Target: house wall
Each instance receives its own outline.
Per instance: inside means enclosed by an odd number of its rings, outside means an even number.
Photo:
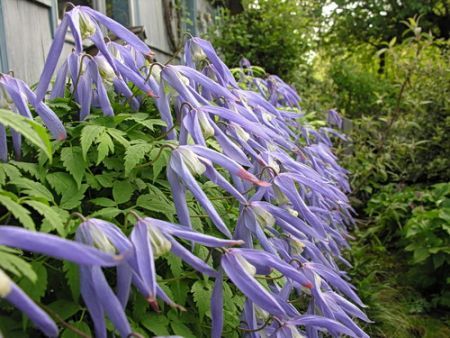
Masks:
[[[20,78],[31,84],[35,83],[38,79],[51,43],[57,22],[57,0],[0,0],[0,72],[6,72],[12,69],[16,77]],[[164,17],[163,4],[164,0],[130,0],[130,13],[133,26],[144,26],[147,38],[146,42],[154,51],[159,62],[166,62],[173,54]],[[197,25],[198,18],[205,17],[204,12],[212,9],[207,0],[183,0],[187,6],[194,9],[192,17]],[[67,41],[62,55],[67,55],[71,51],[73,44]],[[173,27],[177,27],[177,23],[173,23]]]

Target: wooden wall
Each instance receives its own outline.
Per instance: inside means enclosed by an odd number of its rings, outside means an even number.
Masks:
[[[0,38],[0,57],[6,55],[6,62],[2,59],[0,63],[0,71],[13,70],[16,76],[31,84],[37,82],[45,61],[45,57],[50,47],[57,21],[57,0],[0,0]],[[131,17],[133,26],[144,26],[147,38],[146,42],[156,54],[158,61],[164,62],[172,56],[173,51],[170,45],[163,10],[163,0],[130,0]],[[187,0],[195,3],[195,8],[204,11],[210,7],[206,0]],[[67,55],[74,46],[68,41],[64,49],[63,55]]]

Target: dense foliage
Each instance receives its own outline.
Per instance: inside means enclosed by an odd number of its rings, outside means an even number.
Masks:
[[[25,83],[7,74],[0,75],[2,101],[0,139],[0,200],[3,224],[0,228],[0,296],[8,302],[1,302],[0,328],[7,337],[38,336],[38,330],[48,336],[79,336],[105,337],[113,331],[122,337],[177,334],[184,337],[293,336],[336,336],[367,337],[357,320],[370,321],[360,309],[363,305],[342,266],[350,266],[340,252],[347,247],[347,227],[354,223],[346,194],[349,190],[347,171],[340,167],[332,151],[332,139],[346,139],[335,128],[342,128],[342,118],[332,109],[326,122],[300,112],[298,93],[276,76],[256,77],[262,70],[243,60],[241,69],[230,71],[207,40],[192,38],[186,42],[182,66],[164,65],[151,62],[151,51],[145,44],[119,24],[90,8],[75,6],[65,14],[58,28],[39,82],[34,92]],[[76,42],[73,52],[56,68],[68,29]],[[94,57],[83,52],[83,40],[88,40],[100,50]],[[102,32],[108,30],[127,44],[105,40]],[[50,142],[41,124],[45,125],[54,140]]]
[[[281,1],[271,1],[270,6],[289,3],[300,18],[293,26],[303,38],[302,62],[289,69],[289,77],[303,97],[302,108],[319,116],[333,106],[344,115],[344,126],[351,142],[338,149],[338,153],[346,168],[351,172],[350,181],[352,188],[351,201],[358,213],[358,229],[353,233],[357,238],[348,254],[354,266],[351,273],[363,299],[368,306],[368,315],[375,323],[366,327],[368,334],[377,337],[448,337],[448,287],[442,273],[447,270],[445,248],[450,237],[444,197],[427,197],[426,201],[416,196],[433,196],[450,182],[449,105],[450,82],[449,59],[449,1],[353,1]],[[215,39],[220,50],[230,59],[238,58],[229,35]],[[274,30],[247,30],[249,42],[263,32],[265,41],[274,41],[280,32],[274,24]],[[261,3],[259,15],[272,15],[264,1],[248,1],[248,11],[255,10],[251,4]],[[246,14],[226,17],[225,22],[247,22],[249,26],[254,26]],[[246,55],[258,55],[262,44],[253,45],[246,43]],[[262,65],[272,61],[271,55],[257,60]],[[292,47],[283,45],[288,51]]]

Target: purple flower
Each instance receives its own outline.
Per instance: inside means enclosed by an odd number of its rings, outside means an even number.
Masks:
[[[60,259],[64,259],[78,264],[85,269],[90,269],[94,266],[113,266],[119,264],[124,258],[113,254],[108,254],[80,243],[75,242],[52,235],[33,232],[18,227],[8,226],[0,226],[0,245],[8,246],[37,253],[46,255]],[[38,328],[48,336],[53,337],[58,336],[58,330],[55,324],[46,313],[42,310],[0,269],[0,297],[5,299],[26,314]]]

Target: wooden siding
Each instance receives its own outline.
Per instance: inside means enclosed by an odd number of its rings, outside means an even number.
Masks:
[[[1,50],[0,57],[5,56],[0,61],[1,71],[13,70],[16,76],[31,84],[37,82],[51,43],[56,22],[57,0],[0,0],[1,9],[0,14],[0,36],[0,46]],[[172,56],[173,52],[170,46],[166,25],[164,19],[163,0],[130,0],[131,4],[130,8],[132,21],[132,25],[137,26],[141,25],[145,27],[147,37],[146,41],[155,53],[158,61],[164,62]],[[206,0],[197,0],[195,7],[203,12],[212,9]],[[74,45],[68,41],[64,48],[63,55],[68,55]],[[199,13],[195,13],[195,18],[199,17]],[[2,23],[4,28],[2,37]]]

